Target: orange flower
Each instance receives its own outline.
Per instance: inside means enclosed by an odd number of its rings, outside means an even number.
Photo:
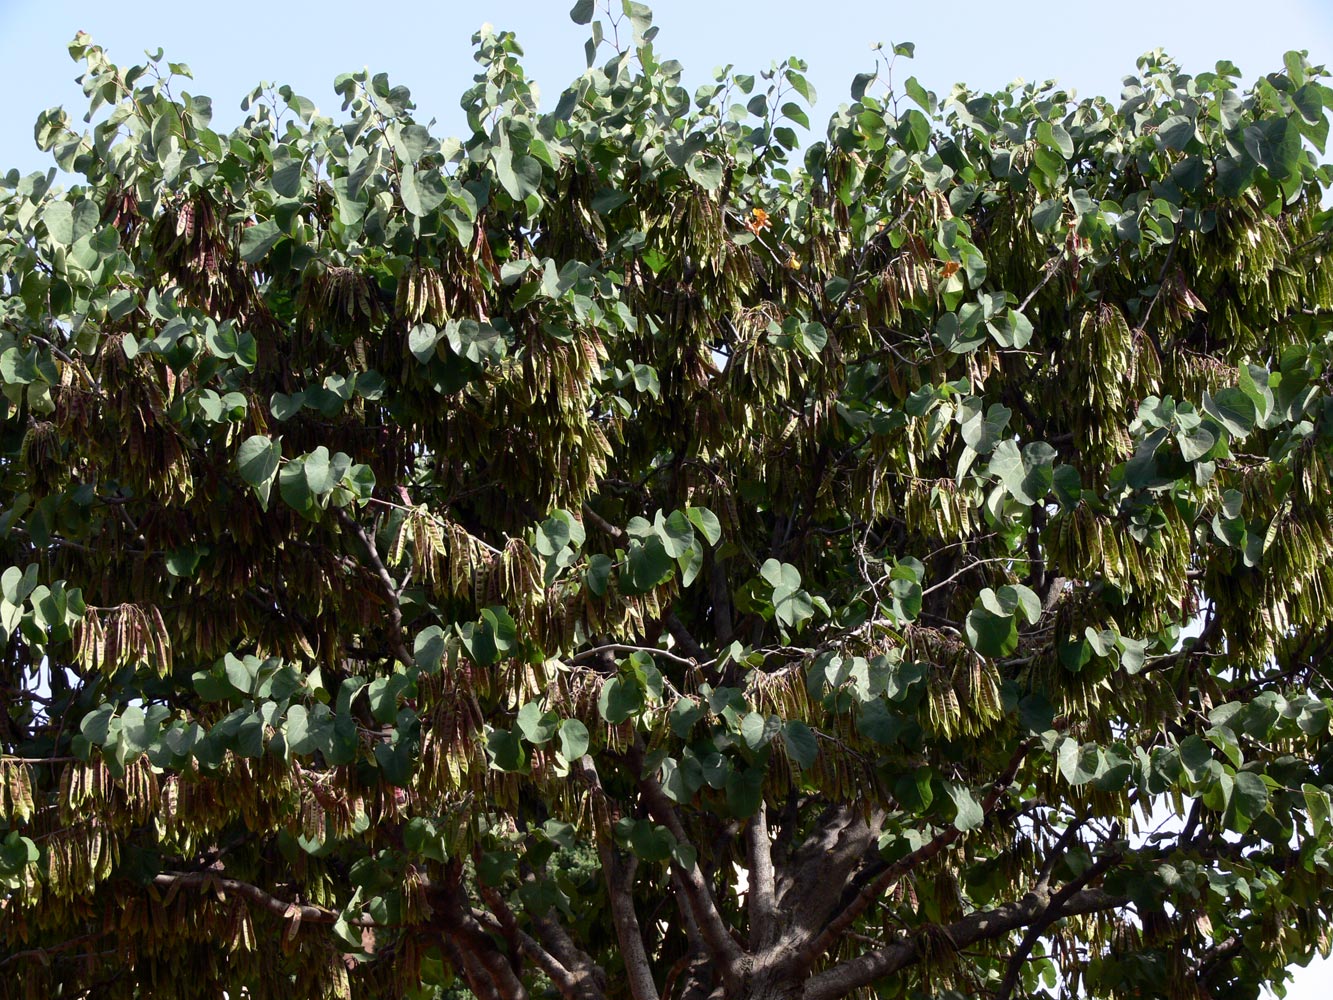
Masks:
[[[769,214],[763,209],[755,207],[752,211],[752,219],[746,223],[746,228],[756,235],[766,229],[770,228],[771,224]]]
[[[943,265],[941,273],[943,278],[947,279],[953,276],[960,268],[960,264],[950,260]]]

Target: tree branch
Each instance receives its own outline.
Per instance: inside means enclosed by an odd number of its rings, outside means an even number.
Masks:
[[[220,895],[231,893],[247,899],[283,919],[315,924],[333,924],[340,918],[339,912],[312,905],[289,902],[272,895],[258,886],[222,876],[210,871],[189,873],[165,872],[154,877],[154,885],[173,893],[182,888],[193,886],[213,890]],[[348,921],[355,926],[377,926],[367,916]]]
[[[517,922],[512,912],[495,890],[482,889],[482,895],[492,913],[474,909],[472,915],[489,932],[513,941],[520,953],[528,958],[548,976],[562,995],[569,1000],[585,1000],[589,995],[579,974],[570,970],[535,939],[517,926]]]
[[[578,762],[582,775],[592,791],[597,847],[607,885],[616,935],[620,947],[633,1000],[659,1000],[637,915],[635,911],[629,880],[616,856],[611,836],[610,806],[591,757],[585,756]]]
[[[750,951],[759,951],[772,944],[777,929],[775,880],[771,841],[767,823],[767,806],[761,802],[759,810],[750,820],[746,827],[749,880],[747,892],[747,905],[750,922]]]
[[[673,610],[663,618],[663,622],[678,646],[685,651],[687,655],[702,663],[711,659],[707,652],[688,630]]]
[[[729,989],[738,989],[742,978],[741,968],[743,955],[739,946],[732,937],[718,910],[709,885],[696,861],[688,870],[673,862],[673,869],[680,873],[680,883],[709,953],[717,963]],[[639,775],[638,782],[643,800],[651,816],[669,830],[679,843],[690,843],[676,810],[654,777]],[[642,753],[637,750],[630,762],[636,771],[642,769]]]
[[[411,668],[415,662],[406,645],[406,637],[397,587],[380,556],[374,541],[360,524],[342,508],[336,508],[336,515],[341,525],[358,539],[365,550],[371,567],[384,589],[387,602],[393,652],[405,667]]]
[[[808,940],[791,961],[796,970],[803,971],[811,968],[820,957],[829,951],[863,913],[904,875],[933,858],[956,840],[962,833],[951,825],[921,847],[890,865],[863,888],[837,917],[830,921],[822,931]],[[1013,780],[1030,746],[1026,741],[1019,747],[982,803],[983,815],[990,815],[1002,794]]]
[[[996,993],[996,1000],[1009,1000],[1015,990],[1024,963],[1044,931],[1056,920],[1060,918],[1064,904],[1086,886],[1092,879],[1101,875],[1119,859],[1120,853],[1114,852],[1105,856],[1059,890],[1052,899],[1044,915],[1030,925],[1008,963],[1004,977]],[[1052,852],[1052,856],[1058,859],[1064,852],[1081,823],[1071,823]],[[1054,864],[1049,857],[1038,885],[1038,891],[1043,892],[1049,891],[1049,868],[1053,868]]]
[[[462,883],[462,865],[456,861],[449,865],[449,876],[446,882],[432,884],[435,915],[432,922],[456,967],[461,970],[470,989],[480,997],[498,1000],[527,1000],[528,993],[511,962],[516,956],[507,955],[475,915]]]
[[[894,943],[838,965],[811,978],[803,991],[802,1000],[839,1000],[857,989],[868,986],[919,961],[919,946],[915,937],[900,935]],[[956,949],[961,950],[977,942],[998,938],[1047,918],[1054,901],[1053,895],[1034,892],[1015,902],[972,914],[942,928]],[[1061,903],[1059,912],[1049,917],[1050,921],[1064,917],[1098,912],[1123,907],[1130,902],[1128,897],[1114,896],[1098,889],[1085,889],[1071,895]]]
[[[662,657],[669,661],[685,667],[691,667],[696,665],[694,660],[682,657],[670,651],[654,647],[639,646],[620,643],[608,643],[581,652],[572,657],[570,663],[579,663],[599,658],[601,654],[610,652],[631,653],[640,652]]]

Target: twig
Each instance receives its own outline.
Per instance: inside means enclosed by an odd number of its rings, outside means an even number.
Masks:
[[[383,562],[373,540],[361,525],[357,522],[342,508],[337,508],[336,512],[339,522],[360,541],[366,552],[371,566],[385,590],[392,633],[391,645],[395,655],[405,667],[412,668],[415,659],[407,649],[399,595],[394,582]]]
[[[710,664],[697,664],[696,660],[683,657],[664,649],[617,643],[609,643],[585,650],[572,657],[571,663],[579,663],[599,658],[601,654],[609,652],[635,653],[640,652],[662,657],[672,662],[685,667],[706,666]]]

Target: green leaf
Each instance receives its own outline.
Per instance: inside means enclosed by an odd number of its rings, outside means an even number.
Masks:
[[[592,20],[595,10],[595,0],[577,0],[570,12],[570,16],[574,23],[580,25],[587,24]]]
[[[444,632],[440,626],[432,625],[419,632],[415,637],[413,653],[415,664],[428,673],[433,673],[440,668],[447,647]]]
[[[768,717],[758,712],[750,712],[744,716],[741,722],[740,731],[742,738],[751,750],[759,750],[771,739],[771,735],[768,724]]]
[[[554,511],[535,531],[535,543],[538,553],[549,558],[554,557],[565,549],[572,541],[576,522],[567,511]]]
[[[819,751],[817,739],[813,731],[804,723],[798,720],[790,720],[784,724],[782,731],[785,748],[790,758],[804,771],[813,766]]]
[[[1012,440],[1005,440],[996,447],[989,465],[990,474],[999,479],[1007,491],[1022,504],[1030,506],[1046,496],[1054,481],[1053,462],[1057,455],[1056,450],[1044,442],[1031,442],[1024,446],[1020,454],[1017,443]]]
[[[1329,827],[1331,814],[1333,814],[1333,803],[1328,792],[1324,789],[1309,783],[1304,783],[1301,787],[1302,795],[1313,834],[1317,837],[1322,838]]]
[[[1206,424],[1200,424],[1190,430],[1182,430],[1177,434],[1176,439],[1180,446],[1183,458],[1190,463],[1203,458],[1212,450],[1216,443],[1216,439]]]
[[[493,729],[487,735],[487,751],[491,768],[506,772],[521,772],[526,769],[527,757],[522,741],[516,733],[503,729]]]
[[[519,709],[516,719],[519,730],[527,741],[536,745],[542,745],[554,738],[560,726],[560,719],[554,712],[544,712],[536,702],[528,702]]]
[[[923,590],[920,584],[914,580],[897,578],[890,581],[889,589],[892,600],[892,606],[895,616],[902,622],[913,622],[921,612],[923,599]]]
[[[645,593],[667,580],[674,570],[674,559],[668,554],[660,537],[654,536],[643,542],[631,542],[626,570],[622,571],[620,579],[622,592],[633,595]]]
[[[697,528],[711,546],[717,545],[721,538],[721,526],[717,517],[708,508],[698,507],[687,507],[685,513],[690,522]]]
[[[970,611],[965,620],[965,632],[969,645],[979,654],[990,657],[1006,656],[1014,652],[1018,645],[1018,632],[1015,619],[1011,616],[1003,616],[997,615],[983,608]]]
[[[431,860],[443,863],[447,860],[447,855],[444,838],[439,832],[434,822],[422,817],[413,817],[407,824],[403,832],[403,846],[409,852]]]
[[[945,787],[955,807],[954,827],[960,831],[965,832],[975,829],[983,824],[985,818],[981,807],[967,787],[950,782]]]
[[[689,550],[677,560],[680,569],[681,588],[687,588],[691,586],[701,571],[704,563],[704,550],[701,542],[697,538],[692,540]]]
[[[609,557],[601,553],[590,556],[585,574],[585,581],[588,588],[594,595],[599,597],[605,595],[613,563]]]
[[[1012,614],[1015,610],[1021,610],[1029,623],[1035,625],[1041,616],[1042,608],[1041,602],[1037,595],[1029,588],[1021,584],[1002,586],[997,594],[1000,604]]]
[[[283,235],[276,219],[270,218],[244,229],[241,236],[240,251],[243,260],[251,264],[259,263]]]
[[[493,155],[496,171],[496,175],[505,191],[516,201],[523,201],[530,195],[538,191],[542,180],[542,166],[536,158],[525,154],[515,155],[507,148],[501,147],[496,149]]]
[[[1062,776],[1072,786],[1079,787],[1091,781],[1098,772],[1098,751],[1095,744],[1081,745],[1077,740],[1066,738],[1061,741],[1056,755],[1058,768]]]
[[[567,761],[572,762],[581,758],[588,752],[589,744],[589,733],[585,725],[577,719],[566,719],[560,725],[559,731],[560,753]]]
[[[1033,210],[1031,216],[1032,222],[1037,231],[1044,233],[1050,233],[1055,231],[1059,224],[1064,212],[1064,201],[1060,198],[1053,198],[1039,202]]]
[[[226,677],[235,689],[242,695],[249,695],[252,690],[258,670],[258,661],[251,657],[245,658],[239,658],[231,653],[226,653],[223,659],[223,664]]]
[[[720,161],[713,157],[697,153],[686,160],[686,172],[693,181],[705,190],[711,192],[721,187],[723,176],[723,167]]]
[[[1270,799],[1268,787],[1261,776],[1251,771],[1240,771],[1235,774],[1232,792],[1224,820],[1228,828],[1238,833],[1245,833],[1254,821],[1260,815],[1267,809]]]
[[[115,714],[115,705],[103,704],[95,710],[84,716],[80,724],[80,731],[87,740],[94,745],[105,745],[111,732],[111,724]]]
[[[989,454],[1003,438],[1012,414],[1010,409],[998,403],[990,405],[983,413],[981,399],[972,399],[965,402],[959,409],[958,415],[963,441],[979,455]]]
[[[175,577],[188,579],[193,577],[201,559],[201,552],[193,546],[183,546],[166,553],[165,564],[169,573]]]
[[[1254,401],[1239,388],[1226,387],[1222,389],[1214,396],[1205,391],[1203,398],[1203,407],[1206,412],[1224,426],[1232,436],[1239,440],[1245,438],[1254,428],[1257,416]]]
[[[907,149],[918,152],[925,152],[929,147],[931,131],[929,119],[920,111],[913,108],[905,111],[901,119],[902,123],[901,139]]]
[[[42,212],[42,220],[46,225],[50,239],[58,245],[69,246],[74,242],[73,207],[68,201],[56,200],[47,204]]]
[[[255,435],[248,438],[241,444],[237,457],[237,466],[242,477],[248,484],[257,488],[270,482],[277,471],[281,454],[280,446],[263,435]]]
[[[1280,181],[1295,173],[1299,174],[1302,154],[1300,129],[1288,117],[1274,117],[1259,121],[1244,129],[1244,147],[1258,164],[1265,168],[1273,179]]]
[[[418,170],[410,163],[406,163],[402,169],[400,188],[404,206],[412,216],[424,217],[437,209],[448,197],[448,190],[444,179],[437,170],[428,169]]]
[[[763,800],[764,767],[753,766],[742,770],[732,769],[725,780],[725,795],[728,808],[732,816],[738,818],[747,818],[757,813]]]
[[[599,696],[598,705],[599,713],[606,722],[612,725],[619,725],[643,707],[643,691],[635,681],[618,676],[605,681]]]
[[[424,364],[436,355],[436,347],[440,339],[441,334],[433,325],[426,323],[414,325],[408,332],[408,348],[416,360]]]
[[[1057,151],[1065,161],[1073,157],[1074,150],[1073,142],[1068,132],[1061,124],[1044,121],[1040,121],[1037,126],[1036,137],[1039,143],[1046,147]]]
[[[303,470],[307,485],[314,495],[321,496],[329,492],[341,477],[335,478],[328,448],[321,445],[304,457]]]
[[[897,742],[904,729],[903,720],[892,713],[884,700],[877,697],[861,705],[856,725],[858,730],[862,735],[880,745],[891,746]]]
[[[299,392],[289,395],[274,392],[270,399],[270,411],[275,419],[281,422],[289,420],[302,410],[305,400],[305,392]]]
[[[1165,148],[1178,151],[1185,149],[1188,144],[1195,136],[1195,122],[1186,115],[1173,115],[1162,122],[1158,127],[1156,134],[1159,141]]]
[[[309,519],[318,520],[318,508],[309,487],[304,471],[302,459],[291,461],[282,468],[278,478],[280,495],[287,504]]]
[[[0,590],[3,594],[4,599],[14,606],[22,605],[38,584],[39,574],[37,563],[27,565],[25,571],[13,566],[7,568],[0,576]]]
[[[694,541],[694,532],[692,524],[682,511],[673,511],[671,515],[665,519],[657,530],[657,534],[667,555],[673,559],[677,559],[688,552]]]
[[[667,828],[647,820],[639,820],[634,822],[629,838],[631,850],[642,860],[652,863],[664,862],[670,859],[676,842],[674,838]]]

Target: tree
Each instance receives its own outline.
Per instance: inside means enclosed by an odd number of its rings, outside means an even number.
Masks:
[[[1037,85],[939,96],[891,76],[912,46],[884,51],[819,138],[797,147],[814,95],[796,58],[755,77],[727,71],[691,98],[639,3],[601,15],[581,0],[572,15],[591,26],[587,72],[541,113],[513,35],[482,30],[464,140],[435,138],[386,76],[340,76],[337,120],[285,87],[251,92],[241,127],[214,132],[209,99],[177,91],[189,68],[157,59],[125,70],[80,34],[89,130],[50,110],[35,131],[65,175],[6,176],[0,196],[1,662],[1,996],[418,998],[455,984],[482,998],[833,1000],[848,996],[1247,997],[1329,942],[1333,691],[1333,274],[1321,163],[1333,92],[1301,53],[1245,91],[1229,63],[1191,78],[1160,54],[1144,57],[1118,104]]]

